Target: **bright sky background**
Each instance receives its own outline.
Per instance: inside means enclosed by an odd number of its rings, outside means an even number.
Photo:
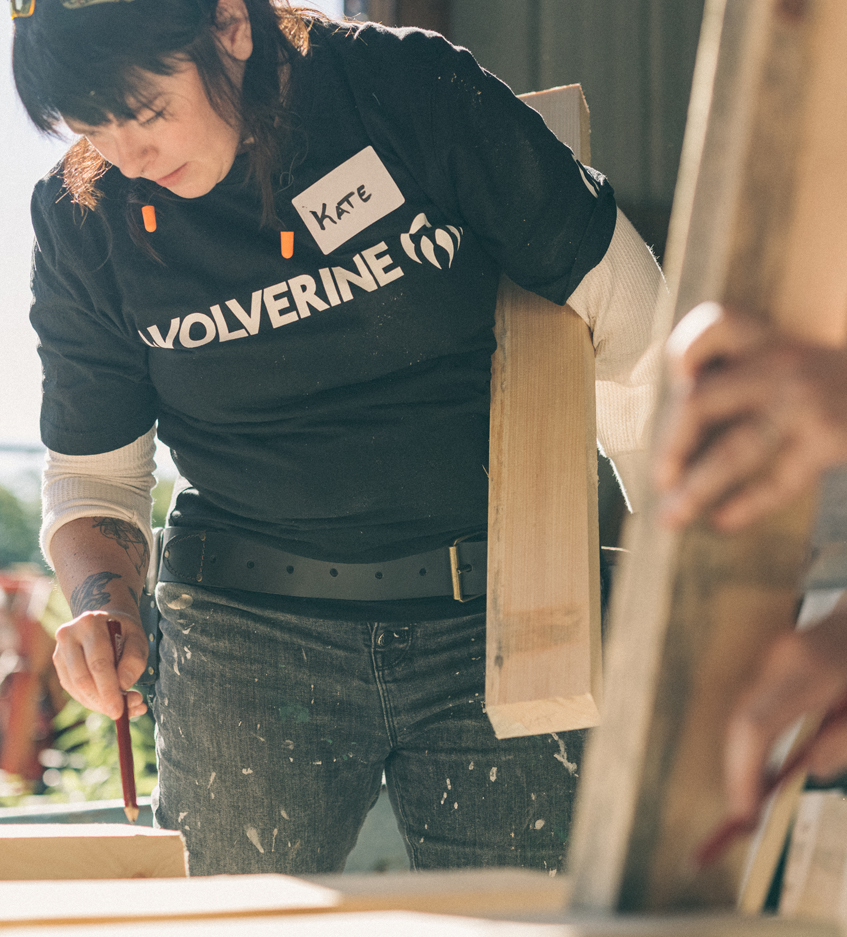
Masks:
[[[45,140],[32,128],[14,92],[11,76],[11,48],[12,25],[6,4],[0,7],[0,151],[0,217],[4,218],[0,230],[0,442],[38,442],[38,425],[40,374],[35,338],[28,321],[29,295],[29,277],[32,237],[29,215],[29,199],[34,184],[56,162],[65,147],[56,141]]]
[[[30,264],[32,236],[29,214],[29,201],[33,186],[57,161],[66,147],[57,141],[43,138],[31,127],[15,94],[11,77],[11,48],[12,26],[7,5],[0,7],[0,174],[0,217],[4,218],[0,231],[0,443],[37,443],[39,439],[38,427],[40,371],[35,338],[28,321]],[[311,6],[320,8],[331,15],[339,16],[343,8],[343,0],[310,0]]]

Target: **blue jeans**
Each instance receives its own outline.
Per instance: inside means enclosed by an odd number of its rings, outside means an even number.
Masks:
[[[181,830],[187,839],[190,874],[279,872],[293,874],[341,871],[384,778],[413,869],[522,865],[554,871],[563,869],[583,744],[582,731],[497,741],[484,709],[485,612],[424,620],[363,620],[350,606],[346,615],[333,618],[281,611],[273,599],[247,593],[216,592],[178,584],[160,584],[156,593],[163,612],[160,673],[153,700],[160,771],[156,821],[161,827]]]

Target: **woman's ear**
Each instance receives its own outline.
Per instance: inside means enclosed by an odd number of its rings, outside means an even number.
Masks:
[[[250,58],[253,48],[251,26],[249,17],[244,0],[218,0],[216,11],[217,31],[217,37],[223,51],[238,61],[245,62]]]

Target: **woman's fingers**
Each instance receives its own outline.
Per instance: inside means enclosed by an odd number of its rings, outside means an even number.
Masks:
[[[136,690],[129,690],[126,695],[129,714],[131,718],[144,714],[147,710],[147,706],[141,693]]]
[[[72,696],[88,708],[101,712],[114,719],[123,713],[124,693],[141,674],[146,663],[146,642],[141,627],[126,616],[99,612],[84,614],[59,628],[56,635],[56,647],[54,661],[61,684]],[[120,621],[124,643],[119,669],[115,667],[114,654],[106,623],[111,617]],[[138,700],[133,699],[133,707],[139,711]]]

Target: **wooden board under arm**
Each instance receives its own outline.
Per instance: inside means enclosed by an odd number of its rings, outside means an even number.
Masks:
[[[676,536],[657,527],[657,496],[643,479],[643,511],[626,532],[627,557],[613,600],[604,724],[590,740],[578,802],[571,866],[575,904],[596,909],[667,909],[731,906],[736,902],[746,846],[740,842],[713,867],[697,875],[690,861],[693,852],[725,817],[722,764],[725,719],[738,690],[749,678],[763,647],[780,631],[792,627],[811,526],[813,496],[737,536],[720,536],[701,525]],[[847,7],[842,0],[707,0],[670,235],[668,277],[677,319],[701,300],[717,299],[812,341],[835,344],[844,342],[847,285]]]
[[[187,875],[184,839],[179,832],[111,824],[0,824],[0,880],[118,879],[183,877]]]
[[[524,290],[503,277],[496,310],[497,349],[492,360],[487,631],[486,710],[498,738],[580,729],[598,723],[601,691],[599,554],[593,348],[587,326],[575,313]],[[588,112],[579,86],[570,86],[521,97],[542,114],[551,130],[588,163]]]

